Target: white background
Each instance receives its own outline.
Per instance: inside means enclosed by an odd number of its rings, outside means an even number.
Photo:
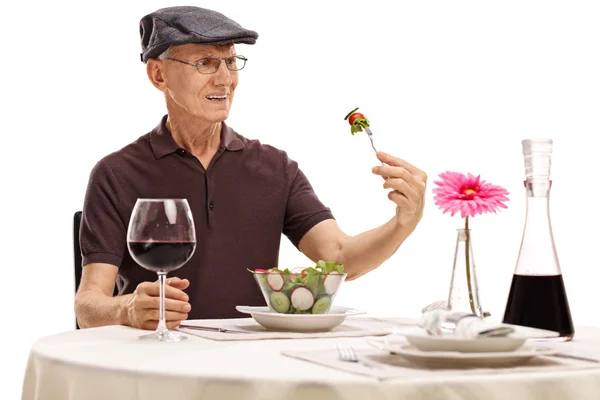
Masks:
[[[594,1],[507,1],[331,2],[319,1],[289,2],[207,0],[196,4],[220,11],[261,35],[255,46],[239,45],[237,51],[250,59],[242,72],[229,124],[241,134],[287,150],[306,173],[323,202],[331,207],[344,231],[354,235],[386,222],[395,212],[380,178],[370,172],[377,163],[365,134],[351,135],[343,116],[356,106],[370,118],[377,146],[422,168],[430,177],[425,214],[419,228],[393,257],[375,272],[344,286],[337,303],[392,316],[416,316],[423,305],[446,297],[460,218],[444,215],[432,202],[433,181],[442,170],[470,172],[511,191],[509,209],[495,215],[478,216],[472,221],[475,257],[483,307],[499,319],[502,315],[519,248],[525,214],[524,174],[520,140],[531,136],[555,139],[552,178],[551,215],[557,247],[575,324],[600,326],[598,284],[598,190],[597,152],[593,142],[600,131],[600,23],[600,6]],[[3,399],[18,399],[29,348],[39,337],[73,329],[72,214],[81,209],[89,172],[97,160],[154,128],[166,110],[160,93],[150,85],[139,57],[138,19],[155,9],[181,3],[147,0],[132,2],[32,2],[2,10],[2,152],[1,163],[2,325],[0,333]],[[281,267],[310,264],[285,238],[282,242]]]

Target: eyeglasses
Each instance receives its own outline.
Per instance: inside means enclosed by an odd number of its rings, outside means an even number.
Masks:
[[[169,60],[192,66],[196,68],[199,73],[204,74],[213,74],[217,72],[223,59],[228,70],[233,71],[238,71],[244,68],[247,58],[237,55],[225,58],[207,58],[201,59],[193,63],[183,61],[172,58],[166,58]]]

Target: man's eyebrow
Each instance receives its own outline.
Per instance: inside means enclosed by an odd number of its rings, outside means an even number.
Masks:
[[[218,54],[216,55],[213,53],[202,51],[199,52],[194,55],[195,60],[196,59],[211,58],[219,58],[219,56]],[[234,51],[224,57],[233,57],[237,56],[237,55],[235,51]]]

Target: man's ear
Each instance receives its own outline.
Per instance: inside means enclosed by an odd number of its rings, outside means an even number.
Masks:
[[[163,61],[156,59],[148,59],[146,68],[148,77],[152,84],[158,89],[165,92],[167,86],[166,83],[166,77],[164,69],[164,65]]]

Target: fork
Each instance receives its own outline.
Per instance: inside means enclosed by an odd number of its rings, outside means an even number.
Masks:
[[[373,139],[373,135],[371,129],[367,127],[365,127],[364,130],[367,134],[368,138],[370,139],[371,145],[375,153],[377,153],[377,151],[374,145]]]
[[[369,127],[363,127],[364,131],[366,132],[369,139],[372,147],[376,155],[377,155],[377,151],[374,145],[373,136],[373,134]],[[381,164],[382,166],[386,164],[382,162]]]
[[[338,356],[340,360],[347,362],[359,363],[367,367],[372,368],[378,368],[378,366],[366,362],[359,359],[352,347],[342,347],[337,342],[335,346],[338,353]]]

